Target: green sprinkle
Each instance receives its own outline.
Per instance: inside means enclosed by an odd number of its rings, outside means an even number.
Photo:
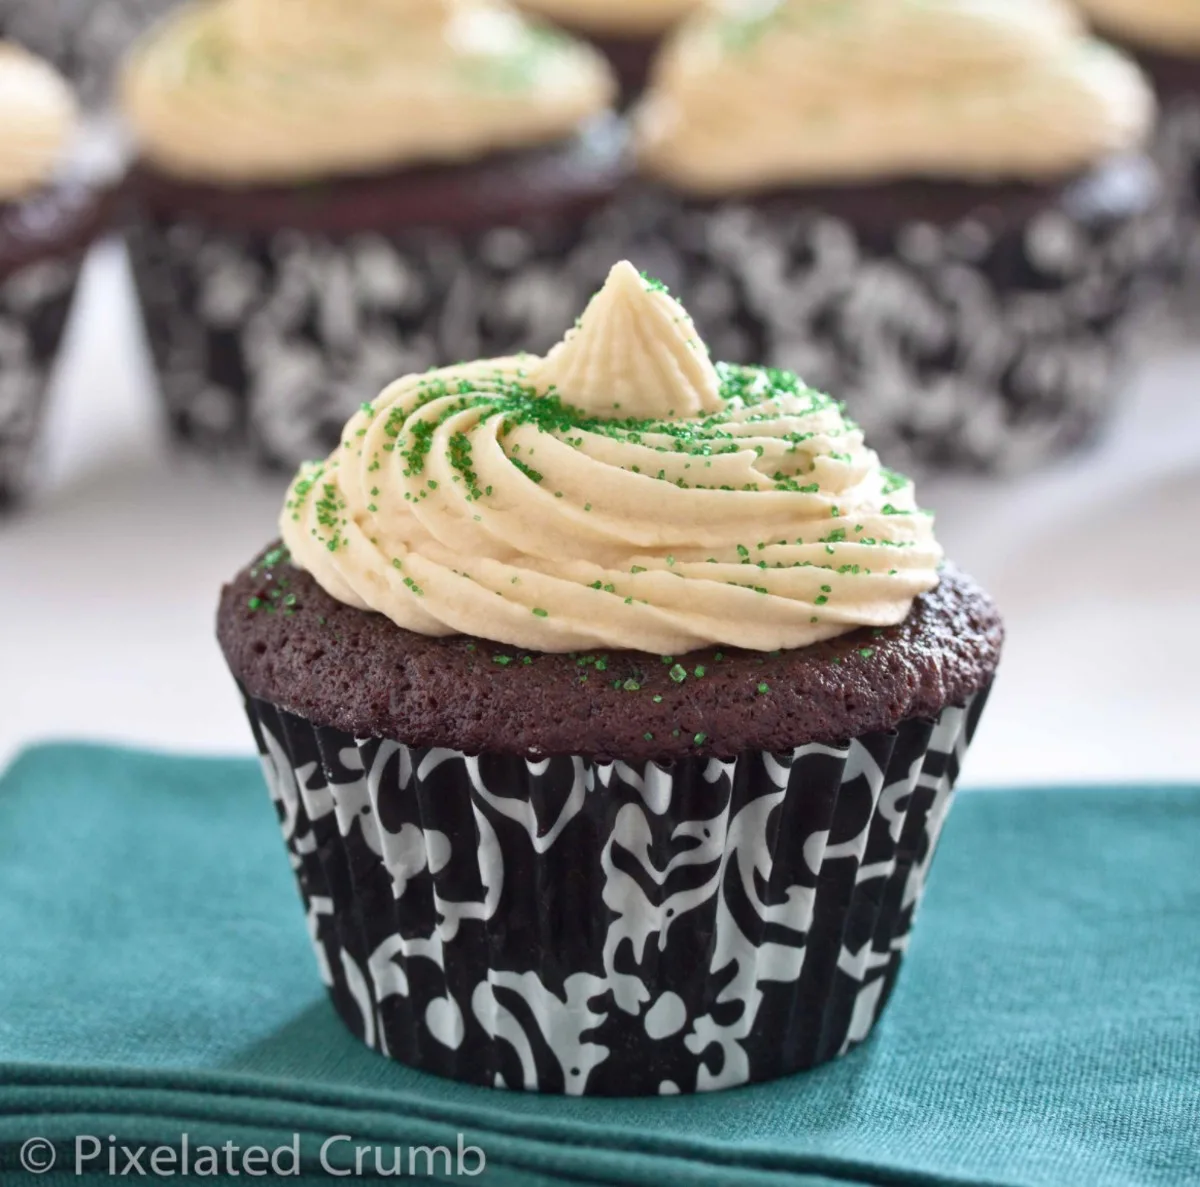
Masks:
[[[682,683],[687,679],[688,673],[680,664],[675,664],[668,673],[673,682]]]
[[[697,678],[703,678],[706,674],[706,669],[703,665],[695,667],[694,674]]]
[[[653,702],[657,704],[662,703],[663,699],[662,694],[655,694],[653,698]]]
[[[645,741],[649,742],[654,740],[654,735],[650,732],[646,732],[643,736]]]
[[[706,733],[701,732],[696,734],[693,739],[695,745],[700,746],[706,741],[708,737]]]
[[[760,682],[757,686],[757,693],[761,695],[765,694],[769,692],[769,685],[765,682]]]
[[[248,606],[251,611],[257,611],[263,604],[262,599],[256,596],[249,597]]]
[[[865,659],[870,659],[875,653],[875,648],[866,647],[859,650],[859,655]]]
[[[640,691],[641,685],[637,680],[630,678],[625,680],[621,686],[625,691],[632,692]]]
[[[539,617],[544,618],[548,617],[548,611],[544,609],[540,608],[536,608],[531,611],[534,615]]]
[[[492,662],[502,667],[506,667],[513,662],[512,657],[505,655],[496,655],[492,657]]]

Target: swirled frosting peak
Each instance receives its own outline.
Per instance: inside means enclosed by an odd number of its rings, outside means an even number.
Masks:
[[[122,77],[123,104],[146,157],[159,168],[186,178],[221,184],[296,182],[322,177],[372,172],[416,163],[464,161],[492,152],[547,143],[573,134],[584,121],[608,107],[616,88],[605,62],[591,48],[526,20],[499,0],[195,0],[154,29],[132,54]]]
[[[36,190],[53,176],[75,129],[76,107],[68,86],[51,66],[11,43],[0,42],[0,202],[20,198]]]
[[[597,416],[676,418],[718,412],[722,407],[719,375],[689,315],[659,282],[645,279],[628,261],[615,264],[604,287],[592,300],[576,327],[530,373],[530,382],[537,390],[567,393],[572,406]]]
[[[915,596],[937,585],[941,550],[907,480],[884,469],[837,403],[784,371],[709,363],[703,350],[683,353],[673,335],[692,333],[686,313],[629,265],[619,265],[568,341],[543,360],[530,355],[473,362],[399,379],[353,417],[330,458],[304,466],[290,488],[280,527],[291,555],[334,599],[383,614],[401,627],[427,635],[465,634],[544,652],[613,647],[673,655],[713,643],[762,650],[800,647],[864,626],[882,627],[904,620]],[[606,401],[604,383],[609,377],[623,396],[620,410]],[[684,395],[697,402],[681,415]],[[643,366],[647,397],[638,395]]]
[[[1139,143],[1151,125],[1154,105],[1151,90],[1132,60],[1087,36],[1080,17],[1060,0],[767,0],[729,5],[687,23],[666,50],[638,121],[638,149],[645,168],[681,188],[711,193],[789,185],[909,176],[1034,179],[1061,177]]]
[[[1200,52],[1200,5],[1194,0],[1078,0],[1083,11],[1093,18],[1102,31],[1145,47],[1192,56]]]

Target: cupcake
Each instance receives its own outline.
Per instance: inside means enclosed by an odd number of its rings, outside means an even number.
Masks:
[[[123,75],[122,100],[141,151],[131,184],[138,212],[129,235],[134,274],[172,425],[179,437],[211,453],[247,448],[268,465],[289,466],[327,451],[361,398],[396,375],[463,357],[550,346],[613,258],[598,239],[608,231],[598,214],[624,173],[623,132],[607,108],[616,87],[597,52],[518,16],[504,4],[440,0],[214,0],[181,8],[134,49]]]
[[[654,60],[666,36],[689,15],[703,6],[707,0],[516,0],[520,7],[532,14],[548,19],[574,35],[589,41],[604,53],[612,65],[620,82],[622,103],[627,103],[638,96],[644,88]]]
[[[667,47],[637,119],[637,153],[647,181],[629,225],[633,259],[693,294],[696,321],[718,355],[787,367],[844,398],[886,458],[988,471],[1021,469],[1086,440],[1103,424],[1120,386],[1127,324],[1157,263],[1146,225],[1160,194],[1154,171],[1136,150],[1151,123],[1154,98],[1129,59],[1086,36],[1077,17],[1055,0],[981,4],[963,0],[851,0],[835,6],[781,0],[764,6],[730,6],[688,22]]]
[[[713,363],[690,318],[666,290],[623,262],[550,353],[470,362],[398,380],[353,416],[329,459],[300,469],[281,513],[281,536],[222,591],[217,634],[245,701],[305,904],[320,967],[340,1016],[371,1047],[404,1063],[483,1085],[569,1094],[669,1094],[711,1090],[777,1077],[835,1057],[864,1041],[891,992],[960,770],[998,663],[1002,630],[994,605],[971,580],[946,564],[908,479],[883,468],[838,404],[782,370]]]
[[[0,41],[0,279],[0,508],[9,504],[25,491],[32,475],[33,444],[82,265],[90,243],[106,224],[108,199],[104,189],[83,178],[72,166],[71,151],[76,129],[76,103],[63,79],[46,63],[14,45]]]
[[[1200,7],[1185,0],[1079,0],[1079,7],[1091,17],[1099,30],[1133,54],[1152,80],[1159,99],[1161,113],[1155,140],[1155,156],[1169,188],[1173,221],[1172,281],[1185,283],[1189,289],[1200,288]]]

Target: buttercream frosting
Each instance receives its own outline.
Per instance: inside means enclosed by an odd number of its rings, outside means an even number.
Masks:
[[[74,100],[66,83],[51,66],[16,45],[0,41],[0,201],[14,200],[35,191],[52,178],[75,131],[77,114]]]
[[[165,171],[188,178],[227,184],[302,181],[319,177],[370,172],[408,164],[470,160],[490,152],[538,145],[566,137],[610,104],[616,88],[605,61],[590,47],[524,19],[506,4],[489,0],[209,0],[184,7],[153,30],[134,50],[122,75],[122,103],[146,158]]]
[[[785,185],[909,176],[1035,179],[1061,177],[1140,142],[1150,127],[1155,107],[1149,86],[1132,60],[1088,36],[1078,15],[1057,0],[773,0],[729,6],[686,23],[665,51],[637,122],[638,149],[644,168],[683,189],[717,193]]]
[[[518,0],[519,6],[530,12],[556,20],[571,28],[599,35],[626,37],[652,37],[662,34],[705,4],[706,0]]]
[[[1136,45],[1188,56],[1200,54],[1200,4],[1195,0],[1078,0],[1079,5],[1102,30]]]
[[[292,560],[342,603],[384,614],[400,627],[431,636],[466,634],[545,652],[611,647],[672,654],[714,643],[766,651],[804,646],[864,626],[882,627],[904,620],[916,596],[936,586],[942,552],[907,480],[884,469],[837,403],[786,372],[708,362],[685,311],[658,285],[621,263],[565,343],[544,359],[528,355],[472,362],[400,379],[352,417],[331,457],[303,467],[290,488],[280,523]],[[650,361],[644,392],[637,392],[624,358]],[[606,400],[607,386],[630,400]]]

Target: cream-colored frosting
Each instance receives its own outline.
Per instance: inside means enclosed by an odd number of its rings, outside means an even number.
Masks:
[[[1080,6],[1095,22],[1101,30],[1140,46],[1186,55],[1200,54],[1200,2],[1196,0],[1077,0]]]
[[[520,7],[532,13],[558,21],[571,28],[602,36],[635,37],[655,37],[665,32],[705,4],[707,0],[516,0]]]
[[[52,178],[75,131],[77,114],[75,104],[68,86],[51,66],[11,43],[0,42],[0,201],[13,200],[33,192]]]
[[[1062,176],[1140,142],[1155,114],[1152,93],[1137,67],[1127,57],[1087,36],[1079,16],[1056,0],[777,0],[742,4],[688,22],[668,47],[638,118],[638,151],[645,169],[686,190],[717,193],[782,185],[907,176],[1033,179]]]
[[[587,364],[563,368],[561,355],[484,360],[400,379],[352,418],[331,458],[304,466],[290,489],[280,528],[293,559],[336,600],[385,615],[402,628],[429,635],[467,634],[545,652],[617,647],[675,655],[710,643],[764,650],[800,647],[863,626],[887,626],[907,617],[914,597],[937,585],[941,551],[908,481],[885,470],[837,404],[786,373],[717,364],[720,391],[711,414],[623,419],[625,406],[600,417],[572,405],[575,398],[592,405],[607,376],[625,392],[628,378],[619,347],[622,334],[633,358],[688,359],[693,328],[683,309],[649,281],[639,300],[630,290],[632,268],[620,264],[571,341]],[[638,407],[677,411],[713,395],[699,378],[707,369],[678,366],[655,372]],[[536,377],[549,375],[564,384],[551,395]]]
[[[628,261],[615,265],[605,286],[593,298],[576,327],[539,364],[529,367],[529,382],[536,390],[563,395],[573,407],[594,416],[674,419],[721,412],[720,377],[689,316],[662,286],[645,280]]]
[[[284,182],[373,171],[411,163],[462,161],[494,151],[547,143],[567,136],[610,104],[616,88],[607,65],[593,49],[525,20],[505,4],[486,0],[209,0],[188,5],[162,23],[134,50],[122,77],[123,104],[146,158],[175,175],[220,183]]]

